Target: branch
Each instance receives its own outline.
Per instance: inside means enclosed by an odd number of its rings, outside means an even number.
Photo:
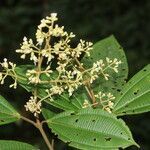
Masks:
[[[49,149],[50,150],[55,150],[53,148],[53,144],[50,143],[46,134],[44,130],[43,129],[42,123],[38,120],[40,119],[37,119],[36,126],[39,130],[43,138]]]

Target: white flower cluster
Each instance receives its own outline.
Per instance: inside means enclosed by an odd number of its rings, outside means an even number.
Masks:
[[[82,83],[82,73],[79,71],[75,69],[72,71],[71,69],[70,71],[64,70],[63,72],[59,72],[59,74],[57,78],[53,80],[48,81],[51,83],[51,88],[46,90],[46,91],[49,95],[50,97],[57,94],[60,95],[66,90],[68,91],[70,97],[76,88],[77,89]],[[41,83],[46,83],[46,81],[41,81]]]
[[[63,26],[60,27],[59,25],[55,23],[58,19],[56,13],[52,13],[49,17],[45,17],[47,18],[41,20],[41,24],[39,25],[37,30],[36,35],[37,44],[34,45],[32,39],[27,40],[27,38],[25,37],[21,46],[21,48],[16,50],[17,53],[21,53],[21,59],[25,59],[27,54],[31,55],[30,56],[30,60],[33,60],[34,64],[38,66],[39,65],[39,61],[42,61],[45,57],[47,60],[47,66],[50,69],[46,69],[43,71],[37,69],[31,70],[27,70],[26,74],[29,80],[29,83],[37,84],[40,83],[52,83],[52,88],[48,90],[51,92],[51,96],[56,94],[57,89],[60,89],[59,94],[60,94],[65,90],[63,89],[68,90],[70,96],[71,96],[74,90],[78,88],[79,84],[80,86],[82,82],[82,74],[77,65],[73,65],[75,58],[79,58],[80,57],[82,53],[87,53],[88,57],[89,55],[89,51],[93,48],[90,46],[94,45],[90,42],[86,42],[80,39],[80,43],[74,48],[72,48],[70,44],[71,40],[71,39],[76,36],[72,33],[68,33],[65,31]],[[45,82],[47,81],[41,81],[41,78],[40,80],[41,75],[45,73],[47,75],[51,76],[52,73],[54,73],[51,69],[50,70],[51,66],[52,59],[57,59],[57,65],[56,70],[58,73],[58,75],[56,79],[52,81],[52,80]],[[52,44],[51,41],[54,38],[58,38],[58,41]],[[42,62],[40,62],[41,64],[42,66]]]
[[[45,17],[47,18],[41,20],[41,24],[38,27],[36,34],[37,43],[38,44],[34,45],[32,39],[27,40],[26,36],[25,38],[24,36],[23,42],[20,49],[17,49],[16,52],[22,54],[20,58],[25,59],[26,55],[29,54],[30,54],[30,60],[33,60],[36,65],[37,62],[39,53],[44,57],[48,58],[47,59],[47,63],[48,63],[53,59],[55,55],[57,55],[59,60],[65,60],[69,59],[76,57],[80,57],[81,53],[85,52],[89,54],[89,50],[91,49],[92,43],[90,42],[86,42],[82,40],[80,40],[80,43],[75,48],[71,48],[69,42],[70,44],[71,39],[76,36],[71,32],[70,34],[65,31],[64,32],[64,28],[62,25],[61,27],[54,23],[58,20],[57,15],[56,13],[53,13],[49,16],[51,17]],[[52,45],[50,45],[50,41],[55,37],[60,38],[60,40]],[[63,63],[65,64],[69,63],[69,61]],[[44,47],[42,46],[45,45]]]
[[[119,65],[122,63],[119,59],[119,62],[117,58],[116,58],[113,60],[109,59],[111,58],[106,57],[106,61],[109,68],[113,69],[116,73],[118,73],[118,69]]]
[[[26,104],[27,105],[24,105],[26,109],[26,111],[29,111],[34,114],[35,117],[37,117],[37,115],[41,113],[41,103],[39,100],[37,103],[37,97],[35,97],[31,96],[29,100]]]
[[[31,83],[36,84],[41,83],[40,75],[43,74],[44,74],[48,77],[50,77],[50,73],[52,73],[52,70],[50,70],[50,66],[46,66],[48,67],[43,71],[41,69],[40,73],[38,70],[31,69],[33,70],[27,70],[26,75],[28,77],[29,83]]]
[[[109,74],[107,73],[107,69],[109,69],[109,68],[113,70],[117,73],[118,73],[118,67],[120,63],[121,65],[121,61],[117,61],[119,60],[116,58],[112,60],[107,57],[106,58],[106,62],[105,62],[102,60],[96,61],[98,62],[93,63],[93,67],[91,69],[90,74],[91,76],[90,83],[94,83],[92,82],[97,79],[101,73],[104,77],[106,81],[107,80],[109,79]]]
[[[100,103],[98,104],[102,106],[102,108],[110,113],[111,113],[111,111],[113,108],[114,103],[112,101],[116,98],[110,93],[105,93],[99,92],[99,93],[95,95],[95,99],[96,97],[98,101],[96,102]]]
[[[25,59],[27,54],[30,54],[30,60],[33,60],[35,64],[37,63],[38,59],[36,56],[36,51],[33,49],[37,49],[36,48],[33,43],[32,39],[30,39],[28,40],[25,36],[23,39],[23,42],[21,46],[21,49],[17,49],[16,51],[17,53],[21,53],[22,54],[21,57],[23,59]]]
[[[105,93],[99,92],[98,94],[94,95],[96,99],[96,100],[92,105],[88,100],[84,100],[84,102],[82,108],[93,107],[91,106],[97,107],[98,106],[102,107],[102,109],[107,111],[107,112],[111,113],[111,112],[113,108],[114,103],[112,101],[116,98],[110,93]]]
[[[0,84],[4,84],[4,81],[7,76],[12,76],[13,80],[14,78],[14,83],[9,86],[11,88],[12,86],[15,90],[17,86],[17,76],[15,76],[15,70],[16,64],[11,63],[13,62],[8,62],[6,58],[3,59],[5,60],[1,63],[0,64],[3,69],[2,73],[1,71],[0,74]]]
[[[90,56],[90,51],[92,48],[93,43],[81,40],[77,45],[73,47],[71,43],[72,39],[76,36],[72,33],[73,32],[69,33],[64,30],[64,26],[59,26],[56,21],[58,20],[56,13],[52,13],[44,19],[42,19],[40,24],[37,29],[35,36],[36,36],[36,42],[35,45],[32,39],[28,39],[24,36],[20,49],[17,49],[16,52],[21,54],[21,59],[26,59],[28,55],[30,59],[34,64],[34,68],[26,71],[26,76],[28,80],[28,84],[33,84],[37,85],[38,84],[43,85],[47,84],[49,88],[46,90],[47,94],[46,98],[53,100],[53,96],[60,95],[66,90],[69,94],[70,97],[78,87],[82,85],[86,86],[88,82],[88,84],[92,84],[94,80],[98,78],[100,74],[107,80],[109,79],[109,75],[107,70],[111,69],[115,72],[118,73],[118,67],[121,62],[116,59],[105,58],[107,60],[100,60],[94,63],[92,67],[85,69],[83,64],[79,62],[79,59],[82,54],[87,54],[85,55]],[[13,77],[15,81],[15,83],[9,86],[16,88],[18,78],[15,72],[15,66],[17,65],[10,63],[12,62],[7,62],[7,59],[4,59],[4,61],[1,65],[5,71],[0,73],[0,80],[2,85],[6,76],[9,75]],[[41,101],[37,102],[35,94],[25,105],[27,111],[33,112],[35,116],[41,112],[40,108],[41,106]],[[108,107],[105,108],[105,110],[109,111],[109,109],[112,104],[108,101]],[[109,94],[105,95],[110,102],[111,98]],[[86,100],[83,107],[87,107],[87,102]],[[52,62],[56,62],[55,66]],[[99,97],[100,100],[104,97]],[[11,69],[8,69],[10,65]]]

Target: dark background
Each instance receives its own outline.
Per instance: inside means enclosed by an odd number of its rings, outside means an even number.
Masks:
[[[77,35],[77,39],[84,39],[90,41],[95,42],[108,36],[114,34],[120,43],[124,48],[129,64],[129,79],[144,66],[150,62],[150,0],[77,0],[14,0],[0,0],[0,62],[5,57],[17,63],[21,64],[22,62],[15,53],[15,49],[19,48],[19,46],[24,36],[26,36],[34,39],[34,35],[36,30],[36,26],[39,24],[41,19],[53,12],[57,12],[60,19],[60,23],[65,26],[66,30],[72,31]],[[0,139],[10,139],[24,141],[36,145],[40,145],[41,150],[45,150],[44,144],[38,131],[28,124],[19,121],[19,122],[3,126],[0,127]],[[150,113],[144,113],[146,114],[124,117],[132,132],[135,139],[141,146],[141,150],[150,150]],[[21,87],[16,90],[10,89],[5,85],[0,87],[0,93],[6,98],[24,115],[30,115],[25,112],[23,105],[28,98],[28,94],[23,92],[25,91]],[[60,150],[69,149],[60,141],[56,140],[56,149]],[[129,150],[135,150],[138,148],[130,147]],[[51,137],[51,132],[47,130],[49,137]]]

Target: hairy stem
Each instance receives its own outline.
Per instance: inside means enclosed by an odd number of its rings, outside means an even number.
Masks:
[[[40,119],[37,119],[36,126],[39,130],[45,142],[49,149],[50,150],[54,150],[53,147],[53,146],[49,141],[47,136],[43,128],[42,123],[38,120]]]

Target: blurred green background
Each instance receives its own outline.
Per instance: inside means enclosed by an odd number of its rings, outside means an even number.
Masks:
[[[4,0],[0,0],[0,60],[1,62],[5,56],[16,63],[22,64],[23,63],[15,53],[15,49],[17,49],[22,41],[23,37],[25,36],[33,38],[36,30],[36,26],[39,24],[41,19],[53,12],[57,12],[60,19],[60,24],[64,25],[66,30],[74,32],[78,40],[81,38],[90,41],[95,42],[108,36],[114,34],[120,43],[124,48],[128,60],[130,73],[128,78],[130,78],[143,67],[150,62],[150,1],[148,0],[74,0]],[[22,122],[18,122],[9,125],[1,126],[0,129],[0,139],[10,139],[24,141],[39,146],[41,150],[46,150],[43,141],[39,132],[30,125]],[[150,150],[150,113],[147,113],[135,116],[125,117],[124,118],[131,129],[135,139],[141,146],[141,150]],[[10,89],[5,85],[0,87],[0,93],[6,98],[23,114],[27,116],[28,115],[25,111],[23,106],[28,98],[28,94],[23,92],[25,91],[21,87],[16,90]],[[55,140],[56,150],[68,150],[69,148],[63,143],[58,140]],[[47,128],[45,127],[48,133],[49,137],[53,136]],[[129,150],[135,150],[138,148],[130,147]]]

